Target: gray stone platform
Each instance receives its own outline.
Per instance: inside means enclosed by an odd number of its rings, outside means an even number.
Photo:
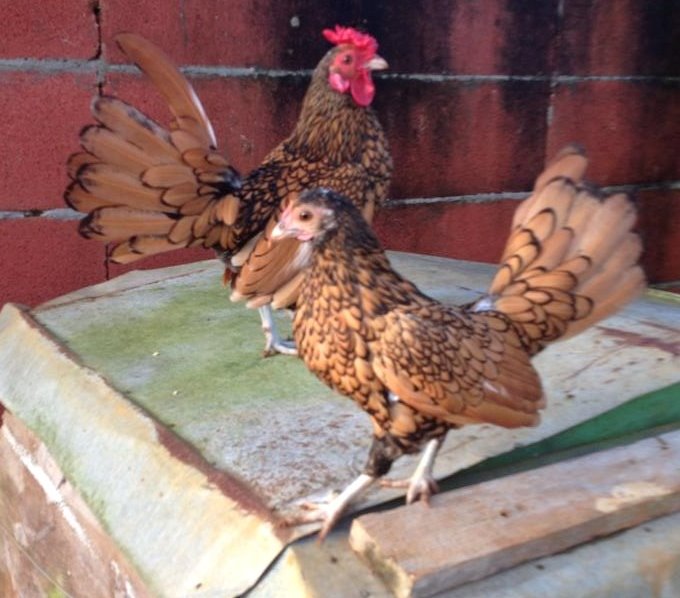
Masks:
[[[279,515],[295,512],[302,501],[346,484],[363,465],[370,440],[369,419],[349,401],[336,396],[311,376],[296,358],[261,358],[263,342],[257,314],[231,302],[221,283],[221,265],[211,261],[165,269],[137,272],[64,296],[29,311],[7,304],[0,315],[0,401],[5,407],[0,447],[19,469],[1,479],[0,497],[4,502],[0,520],[8,555],[30,537],[47,547],[41,567],[58,588],[74,588],[61,565],[49,560],[50,533],[25,520],[16,532],[21,513],[6,503],[21,500],[23,479],[37,480],[30,493],[43,493],[45,503],[58,508],[49,516],[77,522],[63,530],[78,542],[90,543],[120,595],[205,596],[236,596],[257,585],[253,595],[277,595],[275,588],[313,578],[303,573],[310,563],[336,550],[340,587],[345,579],[378,595],[379,582],[346,550],[342,527],[318,553],[308,539],[293,542],[315,528],[288,529],[279,525]],[[663,296],[647,295],[618,315],[576,338],[551,347],[535,360],[543,376],[549,404],[539,428],[509,431],[486,426],[472,427],[450,435],[437,463],[437,476],[445,476],[490,457],[555,434],[648,392],[680,381],[678,350],[680,307]],[[459,303],[474,300],[487,285],[494,268],[490,266],[416,255],[391,254],[395,266],[437,299]],[[374,506],[398,495],[394,490],[376,490],[359,507]],[[395,467],[394,475],[406,475],[414,464],[406,458]],[[8,575],[0,562],[0,592]],[[104,546],[87,540],[94,533]]]

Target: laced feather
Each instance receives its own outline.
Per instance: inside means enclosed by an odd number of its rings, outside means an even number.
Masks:
[[[123,52],[143,70],[167,102],[173,117],[168,130],[120,99],[104,96],[92,101],[92,112],[98,124],[83,128],[80,139],[83,150],[69,158],[68,169],[73,181],[66,191],[64,200],[72,207],[88,215],[81,224],[80,231],[85,236],[121,243],[112,253],[112,260],[130,262],[161,251],[168,251],[206,241],[196,237],[196,217],[207,212],[208,224],[203,229],[216,242],[234,240],[219,229],[234,226],[240,204],[237,196],[227,194],[237,177],[225,157],[216,153],[214,132],[202,106],[188,81],[162,51],[146,40],[134,34],[120,34],[116,39]],[[228,198],[220,205],[220,198],[226,193]]]
[[[533,351],[537,351],[548,342],[572,336],[612,313],[640,293],[646,284],[644,274],[638,262],[642,247],[639,236],[632,232],[636,217],[635,206],[626,194],[618,194],[600,199],[582,180],[587,162],[580,148],[570,146],[561,152],[538,178],[532,195],[519,206],[513,220],[513,228],[504,252],[501,265],[489,289],[489,297],[483,303],[485,309],[497,310],[511,317],[525,334]]]

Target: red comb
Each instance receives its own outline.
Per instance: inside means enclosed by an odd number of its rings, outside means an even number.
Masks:
[[[360,32],[353,28],[336,25],[335,29],[324,29],[323,34],[326,39],[333,44],[337,45],[344,44],[350,44],[355,46],[358,50],[367,52],[372,55],[376,53],[378,48],[378,44],[374,37],[368,34]]]

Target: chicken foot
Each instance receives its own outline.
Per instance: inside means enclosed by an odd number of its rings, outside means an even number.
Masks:
[[[308,511],[286,519],[286,525],[297,525],[322,521],[323,523],[318,535],[319,541],[323,541],[327,535],[344,513],[348,505],[365,492],[377,479],[373,476],[363,473],[358,476],[340,493],[327,500],[311,501],[302,503],[301,508]]]
[[[344,513],[349,504],[359,497],[378,480],[378,476],[362,473],[353,480],[341,493],[332,495],[327,499],[321,499],[317,501],[308,501],[301,504],[301,508],[308,511],[287,519],[286,524],[291,525],[297,525],[322,521],[323,524],[319,533],[319,540],[323,541],[327,535]],[[436,439],[431,439],[427,444],[412,476],[408,479],[400,480],[379,479],[380,486],[399,488],[408,487],[406,498],[407,505],[420,499],[429,505],[429,498],[438,491],[438,486],[433,474],[433,467],[438,452],[443,442],[444,436]]]
[[[399,488],[408,488],[406,496],[406,501],[408,505],[420,499],[428,505],[430,497],[438,491],[438,485],[434,477],[433,472],[434,463],[438,452],[443,442],[443,437],[429,440],[417,465],[411,477],[407,479],[396,480],[390,479],[380,479],[380,485],[384,487]]]
[[[290,340],[285,340],[280,337],[271,306],[267,304],[258,308],[266,341],[265,348],[263,354],[266,357],[274,355],[277,353],[287,355],[297,355],[298,353],[294,341]]]

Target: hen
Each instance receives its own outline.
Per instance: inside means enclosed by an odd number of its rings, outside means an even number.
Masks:
[[[168,130],[116,97],[98,96],[91,106],[97,124],[86,127],[79,136],[83,151],[70,156],[69,171],[72,181],[65,193],[66,204],[88,215],[80,221],[80,234],[114,245],[109,258],[116,263],[128,263],[153,254],[196,245],[215,249],[226,263],[225,281],[231,279],[232,300],[246,299],[249,307],[259,307],[267,341],[265,354],[276,351],[294,353],[294,346],[278,338],[270,309],[295,305],[302,273],[309,256],[308,246],[293,239],[271,246],[269,236],[286,202],[308,187],[328,187],[350,198],[370,223],[375,207],[385,199],[393,167],[385,136],[371,105],[375,91],[371,72],[388,66],[378,54],[374,37],[339,25],[322,33],[335,46],[321,59],[311,78],[298,121],[291,135],[265,157],[263,163],[242,180],[218,149],[213,129],[197,96],[187,79],[157,47],[138,35],[127,33],[115,37],[122,51],[143,70],[166,101],[173,116]]]
[[[518,207],[500,266],[486,295],[471,306],[451,307],[433,300],[393,270],[370,227],[347,199],[329,190],[307,191],[284,211],[271,237],[311,239],[312,259],[301,290],[294,322],[294,334],[299,353],[310,370],[333,389],[354,399],[371,417],[375,434],[364,472],[325,508],[319,507],[302,517],[302,521],[325,520],[321,533],[322,539],[352,499],[384,475],[399,456],[426,449],[408,485],[407,502],[428,497],[437,488],[432,475],[433,460],[448,430],[468,424],[485,422],[509,428],[536,425],[545,402],[540,380],[529,359],[551,342],[570,337],[609,315],[636,296],[645,286],[645,276],[638,262],[642,241],[631,230],[636,218],[636,210],[627,195],[619,194],[601,198],[581,181],[588,161],[576,147],[567,147],[538,177],[532,195]]]

